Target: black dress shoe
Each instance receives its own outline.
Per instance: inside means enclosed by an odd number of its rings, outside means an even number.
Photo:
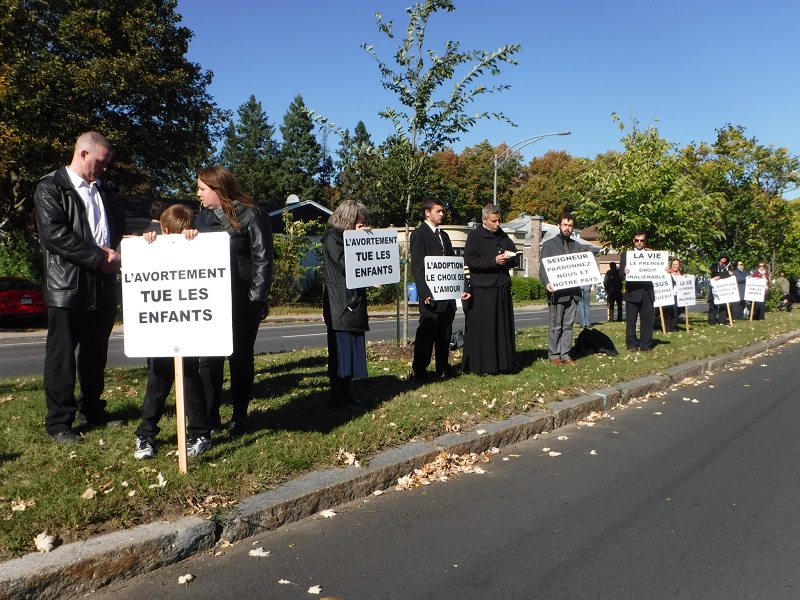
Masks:
[[[78,424],[89,428],[106,427],[119,427],[123,425],[124,421],[120,419],[115,419],[105,411],[89,416],[79,411],[76,416],[76,420]]]
[[[228,425],[227,429],[229,438],[235,438],[243,436],[246,432],[247,428],[245,422],[241,420],[231,420]]]
[[[72,429],[68,429],[54,434],[50,434],[50,437],[56,442],[60,444],[78,444],[83,442],[83,438],[76,433]]]
[[[408,375],[408,381],[422,382],[427,381],[428,377],[427,372],[423,372],[419,373],[412,370]]]

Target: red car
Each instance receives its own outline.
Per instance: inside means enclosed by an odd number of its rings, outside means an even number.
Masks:
[[[44,301],[42,287],[26,279],[9,277],[0,277],[0,320],[29,317],[33,318],[44,317],[47,313],[47,307]]]

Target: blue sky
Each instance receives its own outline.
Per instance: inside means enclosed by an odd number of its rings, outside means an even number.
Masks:
[[[503,112],[519,126],[484,120],[453,146],[458,152],[485,139],[494,144],[514,144],[530,136],[568,129],[571,136],[546,138],[521,151],[526,161],[550,149],[565,150],[573,155],[591,157],[619,146],[620,132],[610,117],[616,111],[627,123],[634,117],[643,127],[655,122],[663,137],[679,145],[715,139],[715,130],[728,123],[745,126],[747,135],[800,154],[797,60],[800,55],[800,2],[789,0],[744,1],[740,0],[565,0],[559,3],[530,0],[456,0],[457,11],[435,15],[429,26],[427,46],[442,53],[445,40],[461,41],[461,49],[495,50],[503,44],[521,43],[517,66],[504,65],[501,77],[485,77],[483,84],[506,83],[512,88],[500,94],[483,96],[473,109]],[[392,62],[392,48],[375,26],[375,12],[395,22],[395,33],[402,39],[410,0],[291,0],[287,2],[180,0],[177,7],[185,25],[195,33],[187,57],[215,74],[210,92],[220,107],[234,111],[253,94],[261,102],[270,122],[278,127],[293,98],[301,93],[307,106],[350,131],[362,119],[376,143],[390,134],[392,125],[378,116],[378,111],[397,104],[393,95],[383,90],[375,60],[359,46],[364,42],[374,45],[382,59]],[[329,148],[338,146],[338,138],[329,139]]]

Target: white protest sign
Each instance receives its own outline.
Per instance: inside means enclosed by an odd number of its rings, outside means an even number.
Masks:
[[[695,277],[694,275],[685,275],[674,278],[676,282],[677,304],[680,307],[692,306],[696,304]]]
[[[714,303],[718,305],[733,303],[737,303],[740,299],[737,282],[734,277],[729,277],[724,279],[710,280],[711,290],[713,295]]]
[[[541,258],[550,283],[555,290],[586,285],[599,284],[603,281],[593,254],[588,251]]]
[[[743,299],[748,302],[764,302],[767,286],[766,279],[747,276],[746,281],[746,285]]]
[[[668,267],[669,253],[665,251],[633,250],[626,251],[626,265],[627,271],[625,277],[626,281],[654,281],[660,278],[665,274]]]
[[[124,257],[122,268],[122,282],[125,355],[132,357],[227,356],[232,353],[231,286],[229,233],[202,233],[189,242],[181,234],[159,235],[153,243],[147,243],[141,236],[122,239],[121,250]]]
[[[654,296],[654,307],[669,306],[673,305],[675,301],[671,275],[665,272],[664,274],[653,280]]]
[[[425,282],[430,290],[434,300],[460,299],[465,289],[466,278],[464,268],[464,261],[463,257],[426,256],[424,260],[425,264]]]
[[[344,231],[344,248],[346,283],[347,288],[354,289],[400,282],[399,253],[397,229],[361,229]]]

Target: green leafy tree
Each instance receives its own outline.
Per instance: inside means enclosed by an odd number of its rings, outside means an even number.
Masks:
[[[768,260],[773,272],[783,268],[780,262],[781,250],[786,241],[787,224],[793,222],[793,215],[787,202],[781,197],[785,192],[797,186],[800,176],[800,158],[790,155],[786,148],[761,145],[754,137],[746,137],[744,127],[728,124],[717,131],[715,143],[689,146],[682,151],[684,159],[692,165],[705,189],[721,194],[724,217],[719,226],[723,236],[716,244],[705,244],[708,258],[724,250],[752,265],[759,260]]]
[[[632,235],[638,228],[647,231],[649,244],[653,247],[678,253],[683,258],[697,255],[711,243],[722,239],[724,235],[720,228],[723,218],[723,196],[716,192],[708,192],[698,180],[696,172],[680,159],[672,144],[660,136],[655,125],[642,130],[635,121],[629,133],[621,139],[625,151],[597,158],[581,180],[586,189],[577,216],[587,223],[600,222],[598,229],[602,241],[618,249],[624,249],[630,246]],[[615,114],[621,130],[626,129]]]
[[[279,147],[273,138],[274,128],[268,121],[267,115],[262,109],[262,105],[254,96],[250,96],[249,100],[238,109],[238,124],[230,120],[220,153],[219,162],[233,172],[246,191],[261,205],[272,206],[281,204],[281,199],[277,191],[277,173],[279,166]]]
[[[297,95],[292,101],[280,127],[283,140],[280,153],[281,172],[279,178],[279,191],[284,199],[290,194],[296,194],[302,200],[310,200],[321,201],[323,194],[320,178],[325,155],[314,134],[315,124],[307,109],[301,96]]]
[[[335,164],[338,172],[335,182],[336,197],[331,201],[331,206],[335,206],[346,200],[356,200],[371,204],[374,197],[374,189],[379,180],[375,176],[380,170],[374,166],[381,161],[381,157],[372,151],[374,145],[363,121],[359,121],[351,135],[348,129],[341,132],[340,146],[337,151],[337,160]]]
[[[510,214],[526,213],[530,215],[540,214],[549,222],[556,222],[558,215],[565,211],[574,212],[583,191],[580,185],[581,176],[589,167],[590,161],[573,157],[564,151],[548,151],[543,156],[534,158],[524,167],[520,169],[520,185],[513,190],[510,205]],[[581,225],[590,225],[593,223],[584,223]]]
[[[169,193],[175,182],[206,157],[224,117],[207,92],[213,74],[185,58],[192,32],[179,24],[181,17],[176,11],[177,0],[107,0],[103,2],[49,2],[42,0],[0,0],[0,112],[2,116],[3,142],[0,146],[0,166],[7,181],[11,171],[22,180],[20,197],[0,197],[0,212],[7,217],[14,202],[22,212],[29,207],[18,202],[39,176],[70,159],[76,137],[89,129],[102,132],[115,144],[115,156],[106,178],[125,193]]]
[[[284,233],[274,235],[275,256],[274,260],[273,281],[270,293],[270,303],[274,305],[294,303],[299,300],[303,292],[303,282],[310,275],[309,268],[303,265],[304,258],[318,246],[320,242],[314,242],[308,235],[318,229],[318,224],[293,219],[291,212],[287,210],[283,212]]]
[[[430,175],[424,171],[429,164],[431,154],[456,141],[480,119],[507,119],[502,113],[490,112],[467,113],[466,108],[482,95],[501,91],[509,86],[485,86],[477,83],[483,74],[499,75],[502,63],[516,64],[512,56],[522,48],[517,44],[502,46],[495,52],[479,50],[461,51],[459,42],[447,41],[444,46],[444,53],[440,55],[425,45],[428,22],[435,13],[455,11],[455,4],[449,0],[426,0],[406,9],[409,19],[404,40],[397,41],[392,21],[384,21],[380,14],[376,14],[378,30],[385,35],[394,49],[392,54],[397,70],[379,58],[374,46],[365,44],[361,45],[377,62],[383,87],[395,95],[399,105],[379,112],[380,116],[392,121],[395,141],[388,149],[403,156],[404,162],[399,186],[386,192],[405,205],[406,234],[411,213],[412,199],[419,198],[425,191],[421,183]],[[407,343],[408,314],[406,301],[404,312],[403,344]],[[404,285],[408,279],[407,264],[404,273]]]

